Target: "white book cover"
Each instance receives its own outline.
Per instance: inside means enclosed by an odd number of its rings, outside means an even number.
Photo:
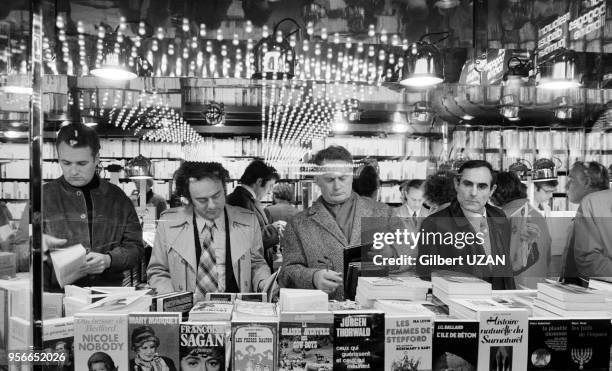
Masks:
[[[479,328],[478,371],[489,371],[493,370],[514,371],[527,371],[528,335],[528,311],[523,309],[497,309],[486,309],[478,311]]]
[[[605,302],[606,293],[600,290],[596,290],[591,288],[587,288],[571,284],[563,284],[555,281],[547,280],[547,283],[538,283],[537,286],[538,291],[556,299],[563,301],[586,302],[592,303],[593,302],[598,302],[600,303]]]
[[[87,274],[83,269],[86,264],[86,250],[80,243],[69,247],[57,249],[50,252],[50,255],[56,277],[59,284],[62,288],[66,285],[70,284],[83,277]]]
[[[463,274],[456,272],[437,271],[437,272],[432,273],[431,281],[434,288],[438,287],[445,291],[454,295],[467,294],[491,294],[492,288],[492,284],[474,276]]]
[[[432,369],[433,315],[426,314],[424,308],[422,314],[411,314],[389,313],[385,313],[385,371],[396,371],[409,370],[416,371]]]
[[[108,370],[126,371],[129,370],[128,361],[128,315],[119,313],[115,314],[103,313],[83,313],[75,315],[74,322],[74,327],[75,337],[74,341],[75,363],[75,370],[88,370],[92,369],[103,370],[103,366]],[[97,367],[89,367],[90,364]]]

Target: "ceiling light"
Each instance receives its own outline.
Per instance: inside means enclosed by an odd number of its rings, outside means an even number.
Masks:
[[[423,122],[430,122],[433,118],[434,112],[430,105],[425,101],[419,101],[414,104],[414,110],[412,111],[410,116],[412,121]]]
[[[131,179],[152,179],[153,170],[153,166],[151,161],[143,156],[141,154],[128,162],[125,169],[127,176]]]
[[[21,132],[12,130],[8,130],[3,133],[5,138],[16,139],[16,138],[27,137],[28,133],[26,132]]]
[[[543,158],[538,160],[534,163],[533,176],[533,182],[539,182],[553,180],[557,180],[557,173],[555,163],[550,159]]]
[[[280,80],[293,78],[295,71],[295,52],[286,37],[283,38],[278,26],[285,21],[290,21],[294,23],[300,31],[301,28],[297,22],[291,18],[285,18],[278,23],[274,28],[272,35],[262,38],[255,46],[253,50],[255,58],[255,70],[252,76],[253,79]]]
[[[554,99],[553,101],[554,107],[553,111],[556,119],[562,120],[571,119],[573,114],[573,107],[567,96],[562,96]]]
[[[91,74],[97,77],[108,80],[115,81],[128,81],[133,79],[137,77],[137,74],[131,69],[120,63],[118,54],[111,52],[112,53],[107,53],[102,64],[99,66],[93,67],[90,71]]]
[[[338,120],[334,122],[333,127],[333,131],[336,132],[344,132],[348,131],[348,128],[349,126],[347,122],[342,120]]]
[[[420,41],[413,44],[408,50],[404,57],[404,61],[403,66],[399,72],[398,80],[401,85],[409,87],[429,87],[443,82],[444,78],[444,69],[442,56],[439,50],[434,44],[428,42]]]
[[[533,65],[530,60],[526,59],[522,59],[515,56],[508,60],[507,65],[507,69],[503,76],[502,85],[507,86],[518,86],[526,84],[529,80],[529,78]]]
[[[530,164],[527,160],[521,159],[517,159],[517,161],[509,166],[508,171],[516,174],[518,178],[522,181],[527,181],[528,177],[529,176],[531,172],[530,167],[526,164]]]
[[[577,78],[575,58],[573,52],[564,50],[538,65],[539,75],[538,87],[546,89],[567,89],[580,87],[582,85]]]

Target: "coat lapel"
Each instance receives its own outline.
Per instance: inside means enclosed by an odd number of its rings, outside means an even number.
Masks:
[[[239,263],[242,256],[246,253],[248,245],[247,240],[245,240],[244,231],[244,226],[249,226],[249,223],[240,212],[236,212],[234,208],[226,206],[225,211],[228,217],[228,224],[226,227],[229,233],[230,239],[230,245],[232,261],[232,265],[236,279],[240,278],[239,271]]]
[[[356,202],[355,219],[352,228],[350,242],[349,240],[350,245],[356,245],[361,243],[362,223],[362,218],[365,217],[371,216],[371,211],[367,207],[367,206],[360,196],[354,201]]]
[[[341,243],[345,246],[348,245],[348,241],[334,219],[329,212],[325,208],[321,200],[316,200],[313,204],[309,210],[309,214],[314,222],[318,224],[327,231],[335,238]],[[355,230],[355,226],[353,226],[353,230]]]
[[[195,271],[197,271],[196,260],[194,235],[193,222],[193,207],[187,207],[180,211],[182,214],[177,218],[171,221],[169,225],[168,245],[179,254],[188,265]]]

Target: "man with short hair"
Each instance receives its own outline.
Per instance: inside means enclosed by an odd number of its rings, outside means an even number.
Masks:
[[[353,171],[352,155],[345,148],[338,146],[331,146],[318,152],[313,159],[317,167],[316,183],[322,194],[308,209],[297,214],[288,222],[283,238],[283,265],[280,272],[279,279],[281,286],[290,288],[319,289],[329,294],[331,299],[344,300],[343,271],[343,251],[346,246],[362,244],[362,217],[377,217],[388,221],[392,211],[385,205],[358,195],[352,191]]]
[[[261,200],[270,193],[276,182],[279,178],[275,169],[264,162],[260,160],[254,160],[246,168],[240,179],[240,185],[236,187],[232,193],[227,196],[227,204],[244,208],[255,213],[260,227],[263,240],[264,255],[269,266],[272,268],[274,259],[275,247],[279,244],[280,238],[280,231],[282,228],[282,223],[270,223],[261,204]]]
[[[461,166],[454,181],[457,195],[448,207],[431,215],[424,220],[421,228],[424,235],[432,234],[418,246],[417,273],[426,278],[430,277],[432,271],[439,269],[465,273],[482,278],[492,283],[493,289],[514,289],[515,285],[509,253],[511,227],[502,210],[490,205],[488,201],[496,189],[494,175],[491,165],[485,160],[469,160]],[[505,264],[493,265],[486,263],[484,265],[468,264],[468,257],[479,259],[480,256],[505,259]],[[451,265],[427,264],[432,256],[444,258],[456,258]],[[468,240],[469,235],[476,237]],[[458,264],[460,258],[463,264]]]
[[[176,173],[176,193],[190,201],[190,205],[166,210],[158,223],[154,245],[147,271],[148,283],[160,293],[184,290],[194,292],[195,301],[203,301],[207,292],[253,292],[262,290],[264,280],[270,276],[270,271],[263,257],[261,233],[257,219],[252,211],[226,204],[225,185],[229,175],[220,163],[210,163],[184,162]]]
[[[43,185],[43,245],[52,248],[82,244],[87,251],[86,263],[81,269],[86,276],[71,284],[83,287],[90,286],[122,286],[126,271],[138,266],[144,254],[141,225],[131,201],[120,188],[99,177],[96,171],[99,162],[100,140],[94,129],[81,124],[70,124],[61,128],[57,136],[56,145],[59,163],[63,176]],[[44,274],[45,291],[62,291],[55,276],[51,259],[45,259]],[[17,250],[29,250],[29,240],[24,238]],[[27,209],[24,213],[24,218],[28,218]]]
[[[545,217],[550,217],[551,210],[549,202],[552,198],[554,193],[556,190],[559,182],[555,179],[551,180],[545,181],[534,181],[534,194],[533,203],[537,210]]]
[[[612,277],[612,193],[609,189],[608,171],[604,166],[596,162],[579,162],[574,163],[570,171],[566,188],[569,201],[580,205],[577,211],[563,258],[561,279],[566,282],[586,285],[590,277]]]
[[[425,181],[420,179],[414,179],[403,182],[400,186],[401,197],[404,204],[394,209],[394,216],[405,218],[425,218],[428,214],[428,210],[423,207],[424,199],[424,189]]]
[[[279,221],[288,221],[291,217],[300,211],[291,204],[293,197],[293,188],[290,184],[280,183],[274,186],[272,194],[273,194],[273,200],[274,204],[265,208],[265,213],[268,219],[272,223]]]

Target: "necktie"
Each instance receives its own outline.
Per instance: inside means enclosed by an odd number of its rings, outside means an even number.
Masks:
[[[200,235],[202,248],[196,278],[196,286],[198,290],[196,294],[196,301],[204,300],[205,294],[208,292],[216,292],[218,289],[218,276],[216,266],[216,260],[215,253],[212,248],[212,229],[215,225],[206,223],[204,226]]]
[[[418,225],[417,217],[417,213],[418,212],[414,211],[412,217],[413,223],[415,227]]]
[[[490,237],[489,234],[487,219],[486,217],[481,217],[480,220],[480,232],[482,233],[484,242],[482,246],[484,250],[485,254],[490,255],[491,253]]]

